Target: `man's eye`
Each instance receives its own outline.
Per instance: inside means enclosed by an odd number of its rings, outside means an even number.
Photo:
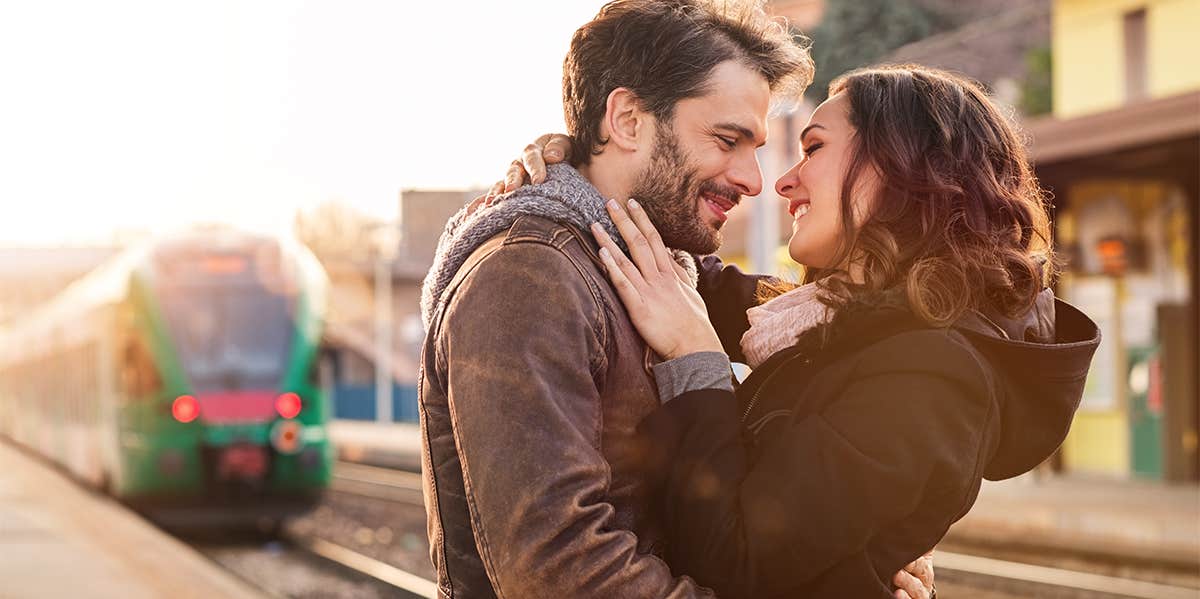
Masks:
[[[722,136],[717,136],[717,139],[728,149],[733,149],[736,145],[736,140],[732,139]]]

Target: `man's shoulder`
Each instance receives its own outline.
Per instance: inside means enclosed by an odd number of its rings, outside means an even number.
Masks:
[[[560,227],[538,222],[517,224],[482,244],[464,265],[449,288],[439,338],[457,337],[474,339],[479,331],[488,330],[488,338],[502,338],[513,347],[526,343],[530,335],[554,335],[570,330],[600,340],[611,312],[599,289],[603,276],[577,249],[578,245],[562,239],[563,231]]]
[[[522,280],[550,277],[594,278],[599,272],[600,262],[595,250],[577,228],[542,217],[527,215],[517,219],[510,228],[498,234],[475,250],[463,266],[471,271],[461,273],[463,280],[507,276]]]
[[[607,283],[594,249],[587,247],[578,230],[541,217],[523,216],[506,231],[498,234],[477,248],[462,266],[450,293],[451,308],[473,297],[492,303],[496,297],[518,298],[535,303],[577,301],[601,307],[600,287]]]
[[[520,216],[505,233],[505,245],[527,242],[544,244],[562,250],[571,245],[587,246],[587,242],[582,231],[575,227],[541,216],[531,214]]]

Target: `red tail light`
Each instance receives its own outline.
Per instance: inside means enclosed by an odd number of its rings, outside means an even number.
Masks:
[[[277,411],[280,416],[286,419],[295,418],[300,412],[302,408],[301,398],[295,393],[284,393],[276,398],[275,406]]]
[[[194,421],[199,415],[199,405],[195,397],[188,395],[184,395],[176,398],[172,405],[172,414],[175,419],[182,423],[188,423]]]

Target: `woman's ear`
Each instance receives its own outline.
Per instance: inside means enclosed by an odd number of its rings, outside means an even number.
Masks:
[[[648,127],[649,113],[644,111],[640,99],[628,88],[618,87],[609,94],[606,105],[606,111],[600,133],[618,148],[630,152],[636,151],[646,142],[642,138],[651,133],[652,129]]]

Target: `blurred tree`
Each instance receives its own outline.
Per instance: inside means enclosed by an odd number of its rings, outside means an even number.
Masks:
[[[306,245],[322,260],[331,258],[364,259],[370,256],[372,232],[378,225],[374,220],[342,202],[334,200],[323,202],[310,210],[297,212],[294,221],[294,232],[298,239]]]
[[[816,75],[807,95],[818,103],[826,98],[829,83],[838,76],[852,69],[870,65],[902,45],[925,38],[953,25],[949,19],[940,16],[918,0],[829,0],[822,22],[812,31],[812,53],[816,66]]]
[[[1026,56],[1026,75],[1022,85],[1019,108],[1024,115],[1031,116],[1047,114],[1052,111],[1052,57],[1051,50],[1047,45],[1031,50]]]

